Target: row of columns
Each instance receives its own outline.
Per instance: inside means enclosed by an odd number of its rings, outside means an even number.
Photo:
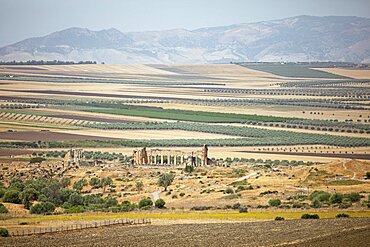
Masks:
[[[163,164],[172,165],[177,165],[186,163],[187,159],[191,158],[191,165],[196,166],[202,165],[203,166],[208,166],[208,149],[207,145],[204,145],[201,151],[191,152],[192,153],[178,151],[164,150],[151,150],[147,151],[145,147],[141,149],[134,150],[133,155],[133,164],[143,165],[148,164],[165,165]]]
[[[148,154],[148,164],[161,165],[180,165],[190,161],[192,165],[197,166],[201,165],[205,165],[201,157],[195,156],[187,156],[182,155],[164,154],[160,154],[156,155]]]

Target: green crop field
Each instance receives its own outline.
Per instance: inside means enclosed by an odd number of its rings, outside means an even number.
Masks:
[[[290,120],[294,120],[295,118],[276,117],[270,116],[249,115],[243,114],[224,113],[216,112],[193,111],[187,110],[165,109],[158,107],[135,106],[127,105],[120,105],[119,108],[88,107],[77,108],[78,110],[88,112],[101,113],[119,115],[133,116],[154,118],[174,120],[183,121],[202,122],[215,123],[239,123],[247,121],[274,122],[278,122]]]

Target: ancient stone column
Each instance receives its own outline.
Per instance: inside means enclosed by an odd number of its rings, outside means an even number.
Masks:
[[[208,149],[207,145],[203,145],[202,152],[202,164],[203,166],[207,166],[208,164]]]
[[[164,163],[164,155],[163,154],[159,155],[161,156],[161,165],[165,164]]]

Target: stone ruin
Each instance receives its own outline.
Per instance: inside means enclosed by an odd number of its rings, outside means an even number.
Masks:
[[[74,166],[79,166],[82,159],[83,149],[69,149],[64,158],[64,165],[65,167]]]
[[[182,151],[178,150],[168,150],[154,149],[148,150],[144,147],[133,151],[132,160],[132,165],[163,165],[172,166],[182,165],[203,166],[211,165],[212,161],[208,157],[208,145],[203,145],[202,149],[197,151],[187,152]]]

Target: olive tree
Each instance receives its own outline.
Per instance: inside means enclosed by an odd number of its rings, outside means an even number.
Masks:
[[[165,173],[161,175],[158,180],[158,185],[164,187],[164,191],[167,191],[168,186],[170,186],[174,180],[175,176],[175,174],[173,173]]]

